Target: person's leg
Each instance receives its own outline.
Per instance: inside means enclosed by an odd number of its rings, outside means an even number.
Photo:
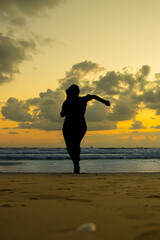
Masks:
[[[75,161],[74,163],[73,161],[74,167],[74,173],[80,173],[80,170],[79,161]]]
[[[72,142],[72,144],[68,143],[65,145],[67,145],[67,149],[70,156],[73,162],[74,166],[74,173],[79,173],[80,169],[79,165],[80,157],[80,143]]]
[[[70,156],[73,162],[74,166],[74,173],[79,173],[80,171],[79,160],[80,162],[80,143],[85,134],[86,130],[86,128],[85,127],[77,130],[75,128],[75,131],[63,132],[65,141],[67,147],[68,153]]]
[[[76,139],[74,139],[74,144],[73,142],[74,148],[74,152],[72,160],[73,160],[74,166],[74,173],[80,173],[80,167],[79,163],[80,159],[80,145],[81,141],[83,138],[86,132],[86,129],[83,129],[85,130],[78,133],[80,134],[78,134]]]
[[[76,142],[74,145],[74,154],[73,159],[74,169],[74,173],[80,173],[80,168],[79,164],[80,158],[80,142]]]

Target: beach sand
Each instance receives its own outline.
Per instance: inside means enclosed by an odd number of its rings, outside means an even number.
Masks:
[[[89,240],[93,239],[106,240],[130,240],[134,239],[141,240],[160,240],[160,174],[82,174],[78,175],[70,174],[0,174],[0,240],[68,240],[85,239]],[[80,232],[76,231],[77,227],[84,223],[96,223],[97,230],[93,232]]]

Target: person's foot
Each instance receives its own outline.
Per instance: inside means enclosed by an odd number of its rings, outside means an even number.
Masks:
[[[80,170],[78,169],[74,169],[74,173],[76,174],[80,174]]]
[[[74,173],[78,173],[79,175],[80,171],[79,162],[78,163],[74,163]]]

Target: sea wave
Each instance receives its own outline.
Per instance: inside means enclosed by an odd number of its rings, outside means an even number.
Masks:
[[[158,148],[82,148],[81,151],[81,160],[87,160],[92,159],[90,160],[105,159],[114,159],[160,159],[160,149]],[[70,159],[66,149],[64,148],[0,148],[0,160],[63,160]]]

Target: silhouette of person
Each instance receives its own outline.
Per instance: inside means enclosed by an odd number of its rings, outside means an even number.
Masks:
[[[87,102],[93,99],[94,99],[105,104],[106,106],[110,106],[110,102],[99,97],[95,95],[88,95],[81,97],[79,97],[79,93],[80,91],[78,86],[74,84],[73,84],[66,90],[66,94],[67,96],[62,106],[62,110],[61,111],[60,116],[65,118],[63,126],[63,134],[67,149],[71,159],[72,159],[74,166],[74,173],[80,173],[80,168],[79,164],[80,158],[80,145],[81,141],[85,134],[87,129],[87,126],[85,120],[85,114]]]

